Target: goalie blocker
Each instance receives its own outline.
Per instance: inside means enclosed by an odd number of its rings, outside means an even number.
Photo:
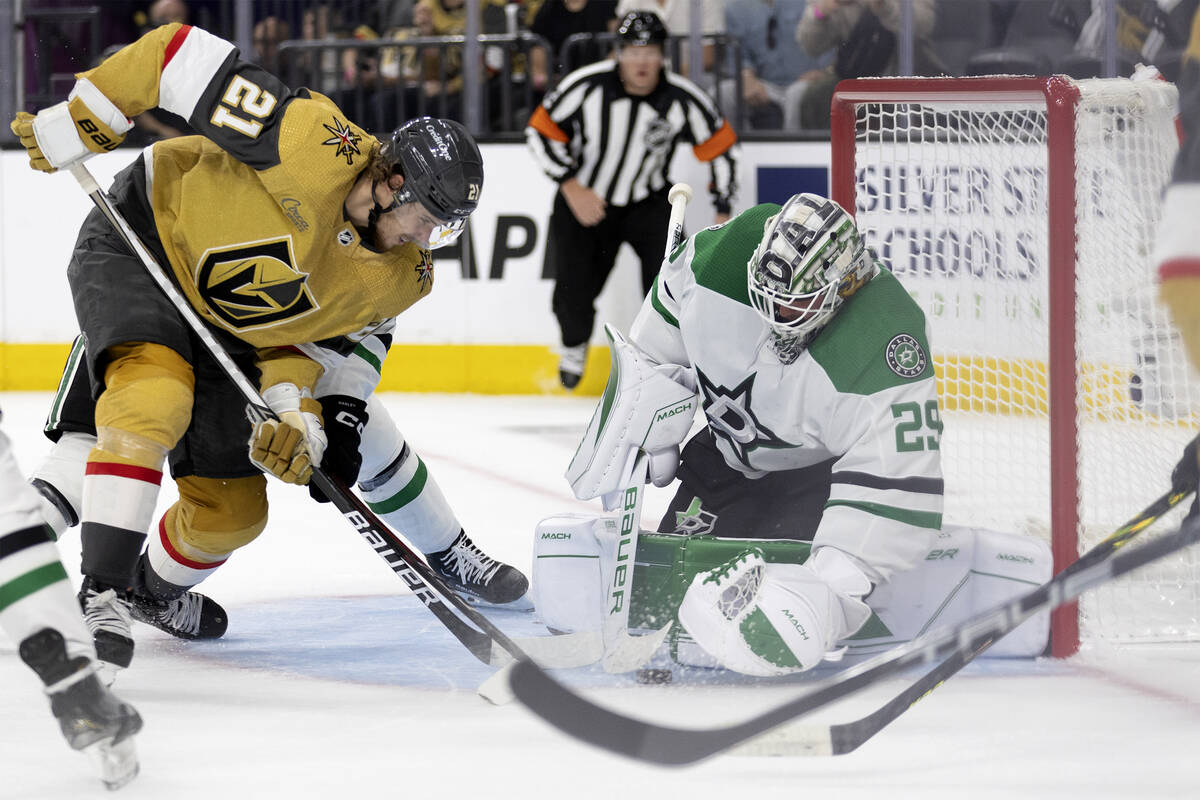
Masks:
[[[865,597],[865,622],[855,618],[854,603],[811,609],[815,615],[844,614],[844,624],[857,632],[841,640],[805,639],[795,629],[797,584],[811,583],[813,570],[796,566],[808,561],[810,543],[793,540],[752,540],[642,532],[638,539],[629,618],[631,630],[654,630],[678,618],[668,642],[672,660],[683,665],[727,668],[754,675],[785,674],[811,668],[822,658],[865,656],[886,650],[939,627],[958,624],[1046,582],[1053,572],[1049,545],[1032,536],[946,524],[918,566],[873,587]],[[542,519],[535,531],[532,595],[540,616],[550,630],[568,633],[599,630],[604,619],[606,542],[618,535],[618,522],[611,516],[568,514]],[[1033,657],[1044,652],[1049,636],[1049,613],[1037,614],[987,651],[992,657]],[[815,573],[851,598],[858,589],[845,571],[818,564]],[[836,559],[837,550],[821,548]],[[736,590],[720,596],[737,583]]]

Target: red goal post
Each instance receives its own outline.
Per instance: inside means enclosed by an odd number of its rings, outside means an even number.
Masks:
[[[943,439],[948,521],[1049,535],[1057,572],[1167,489],[1171,469],[1200,423],[1194,380],[1164,311],[1156,305],[1149,255],[1159,217],[1159,203],[1177,147],[1175,87],[1160,81],[1078,80],[1055,77],[890,78],[840,82],[832,104],[832,197],[855,215],[869,243],[921,303],[929,321],[946,427]],[[1112,589],[1054,613],[1051,652],[1065,657],[1089,639],[1156,641],[1200,638],[1200,565],[1186,553],[1168,570],[1133,576]]]

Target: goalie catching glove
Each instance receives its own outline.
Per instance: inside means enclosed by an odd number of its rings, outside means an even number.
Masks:
[[[32,169],[49,173],[81,162],[93,154],[110,151],[120,145],[133,123],[87,79],[79,79],[70,94],[68,100],[42,110],[36,115],[21,111],[9,127],[27,151]]]
[[[622,474],[632,449],[640,449],[647,454],[650,480],[658,487],[666,486],[674,478],[680,456],[680,444],[689,432],[698,402],[693,379],[686,369],[677,365],[660,365],[610,326],[605,325],[612,355],[610,375],[604,392],[566,474],[577,498],[586,500],[623,489],[628,476]]]
[[[279,383],[261,392],[264,399],[280,420],[265,420],[255,424],[249,442],[251,462],[266,472],[277,477],[286,483],[306,484],[309,480],[314,466],[319,466],[327,443],[320,415],[320,406],[307,388],[302,389],[291,383]]]
[[[871,617],[871,610],[862,599],[872,588],[868,578],[849,556],[834,548],[821,547],[806,564],[767,564],[760,549],[750,549],[715,569],[695,575],[678,610],[679,621],[697,643],[723,666],[741,673],[760,676],[774,676],[810,670],[823,660],[839,660],[844,651],[836,642],[855,633]]]

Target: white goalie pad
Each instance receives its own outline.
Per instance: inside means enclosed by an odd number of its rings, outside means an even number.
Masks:
[[[608,383],[581,442],[566,472],[566,476],[576,497],[586,500],[618,491],[628,478],[623,471],[634,448],[645,451],[649,458],[649,476],[656,486],[665,486],[673,479],[679,458],[679,446],[689,432],[698,404],[694,380],[686,369],[677,365],[660,365],[606,324],[605,329],[611,345],[612,364]]]
[[[603,578],[601,539],[597,537],[597,530],[611,537],[617,535],[617,522],[614,518],[582,514],[563,514],[541,520],[535,528],[531,582],[531,595],[538,617],[552,631],[566,633],[601,630],[604,619],[605,584]]]
[[[958,624],[1030,591],[1052,578],[1053,564],[1049,543],[1034,537],[979,528],[969,528],[947,524],[938,534],[932,549],[917,566],[878,586],[866,600],[876,615],[850,643],[850,653],[875,653],[937,628]],[[1043,653],[1049,637],[1050,613],[1042,611],[987,649],[988,657],[1033,657]]]
[[[975,529],[947,524],[937,535],[934,545],[918,565],[875,587],[866,600],[874,614],[853,637],[839,643],[847,647],[846,658],[851,660],[882,652],[939,627],[955,625],[1028,592],[1049,580],[1054,570],[1049,544],[1039,538],[985,529]],[[987,649],[983,657],[1035,657],[1043,653],[1049,640],[1050,612],[1039,613]],[[720,662],[693,640],[681,639],[675,647],[675,659],[683,664],[707,667],[721,666]]]

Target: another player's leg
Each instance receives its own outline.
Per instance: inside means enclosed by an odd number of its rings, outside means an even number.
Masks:
[[[142,720],[135,708],[112,694],[98,678],[99,672],[95,662],[86,656],[69,657],[66,640],[60,632],[52,628],[44,628],[21,640],[18,649],[20,657],[43,681],[52,711],[69,746],[88,754],[97,766],[102,780],[109,789],[119,788],[134,778],[139,769],[133,737],[142,728]]]
[[[0,432],[0,582],[0,627],[19,644],[19,656],[41,678],[64,737],[72,748],[94,752],[104,768],[104,781],[115,788],[136,775],[137,765],[131,737],[142,725],[136,710],[118,700],[100,683],[91,633],[84,624],[69,581],[52,542],[52,533],[41,520],[39,496],[25,484],[13,457],[8,439]]]
[[[362,440],[363,463],[359,476],[359,487],[370,508],[426,555],[428,562],[452,588],[470,601],[514,608],[528,608],[528,580],[519,570],[491,557],[477,546],[463,529],[422,459],[410,448],[382,404],[373,396],[368,405],[368,420]]]
[[[595,302],[614,263],[619,242],[606,240],[609,226],[603,220],[598,226],[586,227],[579,223],[560,193],[556,195],[548,237],[555,273],[555,282],[552,297],[552,308],[559,325],[562,345],[559,367],[560,382],[564,388],[571,390],[579,384],[585,369],[590,340],[595,320]]]

